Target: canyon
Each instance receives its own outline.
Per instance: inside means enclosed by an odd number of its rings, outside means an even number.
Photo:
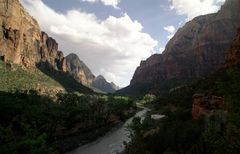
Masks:
[[[136,70],[129,86],[119,91],[120,94],[132,94],[157,93],[164,89],[169,89],[182,84],[204,78],[222,67],[225,62],[225,53],[231,44],[237,31],[237,28],[240,27],[240,15],[239,17],[240,4],[239,0],[227,0],[226,2],[217,13],[210,14],[197,17],[186,23],[183,27],[178,30],[174,36],[168,43],[165,50],[162,54],[155,54],[146,60],[141,62],[139,67]]]
[[[77,82],[84,90],[91,88],[93,81],[96,84],[98,80],[92,73],[88,67],[79,58],[76,54],[70,54],[65,57],[63,52],[59,50],[57,41],[46,33],[41,31],[40,27],[37,21],[30,15],[27,12],[23,7],[18,0],[0,0],[0,44],[1,48],[0,53],[1,60],[10,63],[18,64],[27,70],[36,67],[50,76],[59,79],[58,76],[64,76],[59,80],[69,80],[73,85]],[[106,90],[105,92],[106,88],[101,86],[95,87],[104,92],[111,93],[116,91],[117,89],[104,79],[105,83],[111,86],[110,91]]]

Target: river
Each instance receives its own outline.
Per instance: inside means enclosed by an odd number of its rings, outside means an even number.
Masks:
[[[88,144],[80,147],[71,152],[67,153],[70,154],[115,154],[120,152],[124,150],[124,148],[123,141],[128,142],[130,141],[129,134],[130,136],[130,132],[127,128],[128,125],[131,124],[134,117],[141,117],[143,120],[145,117],[145,115],[148,110],[146,108],[141,111],[137,112],[135,116],[127,120],[122,126],[115,128],[110,132],[103,137],[99,139],[98,140]]]

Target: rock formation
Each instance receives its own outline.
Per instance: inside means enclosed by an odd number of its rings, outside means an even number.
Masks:
[[[68,54],[70,55],[66,56],[67,69],[70,74],[78,81],[85,85],[90,85],[92,83],[95,78],[95,77],[90,70],[84,63],[85,62],[82,62],[76,54]]]
[[[78,83],[72,79],[71,74],[67,74],[72,70],[68,70],[66,58],[64,56],[63,52],[58,50],[58,43],[53,38],[49,37],[47,33],[41,31],[39,26],[36,20],[28,14],[18,0],[0,0],[0,55],[0,59],[7,62],[12,63],[18,64],[26,68],[34,67],[38,67],[41,71],[45,73],[52,78],[53,78],[62,84],[68,89],[74,87],[74,89],[89,91],[88,88],[82,86],[80,83],[83,83],[87,80],[93,80],[94,76],[90,79],[79,79]]]
[[[120,89],[119,85],[118,87],[114,82],[112,82],[110,83],[112,88],[116,91]]]
[[[114,93],[117,89],[118,91],[118,87],[112,82],[112,83],[107,82],[105,78],[101,75],[99,75],[92,83],[91,85],[96,88],[104,92],[110,93]]]
[[[0,25],[1,23],[0,30],[0,54],[5,60],[26,66],[34,66],[36,62],[40,61],[39,50],[41,37],[40,30],[39,26],[36,20],[29,15],[24,9],[18,0],[0,0]]]
[[[238,32],[229,50],[227,50],[226,54],[226,58],[225,56],[226,60],[225,67],[229,67],[240,63],[240,29],[239,27]]]
[[[49,37],[47,33],[41,31],[39,26],[36,20],[28,14],[18,0],[0,0],[0,59],[4,61],[21,65],[27,68],[30,67],[38,67],[42,71],[53,78],[64,84],[66,84],[65,82],[59,80],[68,80],[68,84],[77,84],[73,81],[72,77],[79,83],[89,86],[95,81],[96,85],[102,85],[104,88],[100,90],[106,89],[106,92],[111,92],[117,87],[113,84],[107,83],[108,82],[96,84],[98,82],[98,78],[95,80],[95,77],[87,66],[81,61],[77,55],[71,54],[66,57],[65,58],[63,52],[58,50],[58,43],[53,38]],[[115,88],[106,88],[107,86]],[[69,79],[65,78],[69,77]],[[82,87],[81,85],[78,86]]]
[[[224,99],[222,97],[212,96],[205,96],[202,94],[195,94],[193,97],[192,114],[193,119],[199,119],[205,116],[209,116],[214,112],[217,110],[225,108],[224,107]]]
[[[50,68],[61,71],[66,72],[66,64],[65,59],[62,52],[58,51],[58,45],[56,41],[50,37],[45,33],[40,31],[40,28],[36,20],[27,13],[18,0],[0,0],[0,25],[1,23],[0,32],[0,45],[1,47],[0,52],[0,56],[4,57],[4,60],[18,64],[28,67],[34,66],[39,63],[48,63]]]
[[[240,0],[226,0],[226,2],[217,13],[197,17],[187,23],[177,31],[175,35],[168,43],[165,50],[162,54],[157,54],[153,55],[145,61],[142,61],[140,65],[136,70],[130,84],[127,88],[121,90],[119,93],[138,93],[142,92],[145,93],[155,89],[160,89],[163,84],[170,81],[186,80],[190,81],[202,78],[217,70],[223,65],[225,60],[224,56],[226,49],[228,49],[233,39],[240,24],[240,18],[239,14],[240,10]]]
[[[99,90],[104,91],[102,92],[112,93],[119,89],[113,82],[110,83],[106,81],[106,79],[101,75],[100,75],[97,77],[95,77],[91,71],[84,62],[80,60],[78,56],[75,54],[69,54],[66,58],[67,68],[67,72],[76,79],[76,80],[84,85],[96,88]]]
[[[41,35],[40,52],[41,59],[39,63],[39,66],[44,68],[46,69],[58,71],[63,72],[67,72],[67,68],[66,59],[62,51],[58,51],[58,43],[52,38],[48,36],[45,32],[41,32]]]

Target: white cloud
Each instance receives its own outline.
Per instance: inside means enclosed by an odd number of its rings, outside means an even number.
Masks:
[[[142,32],[143,27],[137,20],[133,21],[126,13],[121,17],[117,18],[110,15],[106,20],[99,20],[95,15],[77,10],[71,10],[64,14],[58,13],[44,4],[41,0],[21,0],[26,9],[37,19],[42,29],[58,41],[60,50],[63,50],[65,54],[73,52],[79,55],[80,59],[84,61],[88,65],[95,75],[101,74],[105,76],[108,81],[113,81],[121,87],[128,85],[136,68],[142,59],[149,57],[156,47],[158,43],[156,40],[152,39],[149,34]]]
[[[168,26],[164,27],[164,30],[170,33],[174,33],[176,29],[175,28],[173,25]]]
[[[109,6],[113,6],[114,8],[118,8],[118,4],[120,3],[120,0],[82,0],[80,1],[94,3],[95,2],[99,2],[99,1],[103,3],[104,5]]]
[[[217,12],[219,9],[221,4],[224,3],[225,0],[169,0],[171,3],[170,9],[172,10],[176,10],[177,14],[180,15],[186,15],[187,17],[187,21],[192,19],[197,16],[212,13]]]
[[[166,32],[167,31],[169,35],[167,37],[168,41],[169,40],[173,37],[176,30],[176,28],[172,25],[168,26],[167,26],[163,28]]]
[[[80,0],[83,2],[88,2],[93,3],[98,1],[96,0]]]

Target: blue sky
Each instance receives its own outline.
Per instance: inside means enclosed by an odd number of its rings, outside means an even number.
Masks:
[[[158,41],[158,48],[160,47],[164,47],[168,40],[166,36],[168,35],[168,32],[167,32],[162,28],[170,25],[174,25],[177,26],[176,28],[180,26],[179,23],[184,20],[183,16],[176,17],[176,15],[175,11],[170,11],[170,7],[171,3],[167,0],[137,0],[139,1],[133,0],[129,0],[133,3],[128,4],[127,2],[129,1],[126,0],[122,2],[122,6],[124,11],[128,13],[130,17],[131,17],[135,20],[137,20],[144,26],[143,31],[150,34],[152,38],[153,38]]]
[[[136,68],[140,63],[140,61],[145,59],[155,53],[161,53],[164,49],[167,42],[175,33],[179,27],[183,26],[186,22],[197,16],[215,12],[218,11],[221,5],[226,0],[20,0],[24,6],[33,17],[37,19],[42,30],[45,31],[59,42],[59,49],[68,54],[72,52],[78,54],[81,60],[87,64],[95,75],[102,74],[109,81],[113,81],[119,86],[123,87],[128,85]]]
[[[104,5],[100,2],[94,3],[84,2],[80,0],[68,0],[68,3],[64,0],[43,0],[45,4],[46,4],[52,8],[63,13],[69,10],[74,9],[79,9],[86,12],[90,13],[94,13],[98,18],[102,20],[106,19],[110,15],[117,17],[121,17],[125,12],[130,16],[132,20],[136,20],[140,22],[143,26],[143,31],[149,33],[154,39],[159,41],[159,47],[164,47],[168,40],[167,38],[168,32],[162,28],[167,26],[172,25],[176,26],[176,28],[180,27],[179,23],[184,23],[186,16],[176,16],[175,10],[170,10],[171,2],[167,0],[121,0],[118,6],[121,9],[116,9],[113,7]]]

